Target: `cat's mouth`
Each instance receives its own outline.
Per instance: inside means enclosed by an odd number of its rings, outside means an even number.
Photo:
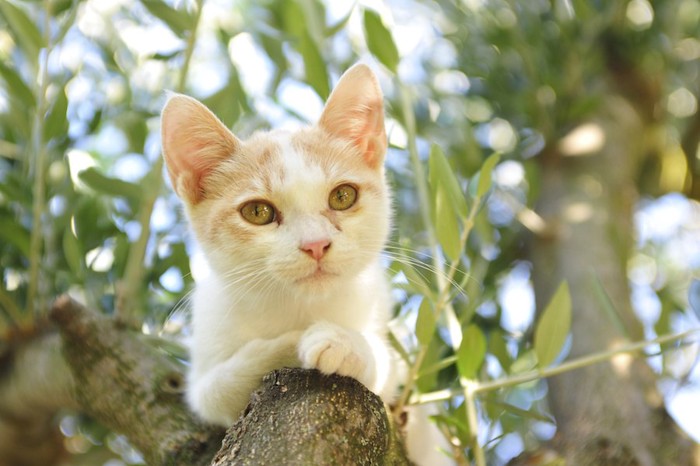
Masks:
[[[330,271],[326,268],[319,264],[314,271],[296,280],[299,283],[311,283],[329,280],[339,275],[338,273]]]

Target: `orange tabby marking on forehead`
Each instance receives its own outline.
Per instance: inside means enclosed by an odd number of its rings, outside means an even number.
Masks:
[[[253,136],[248,140],[241,144],[239,150],[235,155],[219,165],[211,175],[210,179],[205,182],[209,192],[214,196],[219,197],[232,191],[239,191],[251,188],[264,196],[269,196],[273,191],[273,186],[284,180],[284,173],[281,162],[281,149],[278,143],[267,133],[261,133]]]

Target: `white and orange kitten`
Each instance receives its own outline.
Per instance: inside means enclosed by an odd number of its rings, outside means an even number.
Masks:
[[[213,273],[197,284],[193,296],[193,339],[191,347],[192,364],[188,379],[188,401],[195,412],[207,421],[229,425],[237,419],[265,374],[283,366],[314,368],[355,378],[386,399],[395,391],[391,353],[385,340],[391,305],[389,288],[379,258],[390,229],[390,199],[383,166],[386,147],[382,95],[375,77],[366,65],[356,65],[344,74],[329,99],[317,125],[294,132],[273,131],[255,134],[245,141],[237,139],[202,103],[182,95],[171,95],[162,113],[162,148],[173,187],[183,202],[192,228]]]
[[[394,357],[386,341],[391,308],[390,289],[379,259],[390,230],[390,197],[383,166],[387,143],[384,125],[382,94],[375,76],[366,65],[355,65],[341,77],[316,125],[293,132],[275,131],[256,133],[245,141],[238,140],[202,103],[182,95],[171,96],[162,112],[162,136],[163,152],[173,187],[183,202],[191,226],[212,271],[207,278],[197,283],[192,299],[193,333],[187,396],[191,408],[206,421],[228,426],[238,418],[265,374],[281,367],[302,367],[353,377],[388,402],[394,396],[399,382]],[[407,433],[409,454],[414,462],[426,465],[445,464],[446,456],[436,451],[439,434],[423,413]]]

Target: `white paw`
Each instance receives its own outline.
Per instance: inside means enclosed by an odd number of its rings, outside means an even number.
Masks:
[[[313,325],[305,332],[300,341],[298,351],[302,367],[307,368],[315,368],[326,374],[337,374],[355,378],[367,386],[371,386],[374,378],[374,362],[369,345],[360,333],[326,322],[321,322]]]

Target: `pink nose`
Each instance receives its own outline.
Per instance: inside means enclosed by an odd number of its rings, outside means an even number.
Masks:
[[[331,245],[329,240],[323,239],[325,240],[320,240],[301,244],[300,250],[307,254],[311,257],[318,261],[322,258]]]

